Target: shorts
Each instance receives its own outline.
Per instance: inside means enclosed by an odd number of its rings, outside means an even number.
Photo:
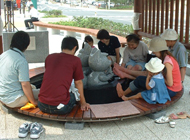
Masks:
[[[135,62],[134,60],[130,59],[130,61],[126,63],[126,64],[125,68],[126,67],[129,65],[133,66],[138,65],[142,67],[142,71],[145,70],[145,66],[146,62]]]

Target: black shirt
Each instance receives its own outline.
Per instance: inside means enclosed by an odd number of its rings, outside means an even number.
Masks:
[[[103,52],[108,53],[108,55],[111,55],[116,56],[116,54],[115,49],[120,47],[121,46],[119,41],[117,37],[113,36],[110,36],[110,41],[108,45],[105,44],[100,41],[98,43],[98,47],[102,53]]]

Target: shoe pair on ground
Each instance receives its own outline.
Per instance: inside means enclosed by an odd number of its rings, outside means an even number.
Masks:
[[[165,123],[169,123],[169,126],[172,128],[176,127],[175,126],[175,122],[173,120],[166,116],[162,116],[157,119],[155,119],[155,123],[161,124]]]
[[[178,112],[176,116],[174,113],[173,113],[169,115],[169,118],[174,120],[177,119],[183,119],[190,118],[190,114],[189,116],[186,112],[179,112],[179,114]]]
[[[190,118],[190,114],[189,116],[186,112],[179,112],[179,114],[178,112],[176,116],[174,113],[173,113],[168,116],[170,117],[165,116],[161,116],[161,117],[155,120],[155,123],[161,124],[165,123],[169,123],[170,127],[174,128],[175,126],[175,122],[172,120],[179,119],[183,119]]]
[[[39,138],[40,134],[44,131],[44,129],[42,125],[42,124],[35,122],[33,123],[26,123],[22,124],[19,128],[19,132],[18,137],[23,138],[27,136],[30,131],[30,138],[35,139]]]

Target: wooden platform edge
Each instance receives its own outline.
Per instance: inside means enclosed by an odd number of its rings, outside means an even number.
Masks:
[[[178,93],[178,94],[172,98],[172,101],[168,101],[167,103],[162,105],[160,104],[156,104],[152,105],[145,102],[144,100],[140,99],[133,100],[129,101],[141,112],[138,114],[125,116],[109,118],[96,118],[91,110],[89,110],[88,115],[88,117],[84,116],[84,112],[80,110],[80,106],[78,105],[77,104],[70,114],[62,115],[50,114],[41,112],[39,108],[26,110],[21,110],[18,108],[8,108],[19,113],[26,115],[35,117],[49,120],[62,121],[82,122],[97,122],[110,121],[123,120],[131,118],[133,118],[146,115],[150,113],[154,113],[155,112],[160,111],[172,105],[178,101],[182,96],[184,92],[184,90],[183,90],[179,92]],[[152,109],[152,108],[156,108],[156,109]],[[157,108],[156,107],[157,105]]]
[[[38,108],[26,110],[21,110],[18,108],[11,108],[5,107],[9,109],[25,115],[36,117],[44,119],[59,121],[63,121],[82,122],[92,122],[111,121],[122,120],[137,117],[160,111],[172,105],[178,101],[183,95],[184,91],[184,89],[181,90],[181,91],[176,94],[177,95],[173,97],[172,96],[171,101],[169,101],[164,104],[149,104],[142,99],[140,99],[130,100],[131,104],[137,108],[140,112],[139,114],[123,116],[106,118],[96,118],[92,111],[90,109],[89,111],[84,113],[80,108],[79,104],[76,105],[72,111],[68,114],[64,115],[60,115],[44,113]],[[30,70],[30,74],[34,75],[31,77],[37,77],[35,76],[40,75],[44,72],[44,68],[39,68],[35,70],[35,69]]]

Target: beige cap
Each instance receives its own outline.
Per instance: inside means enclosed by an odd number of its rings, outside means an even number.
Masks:
[[[162,63],[161,59],[160,59],[156,57],[152,58],[151,58],[149,62],[145,64],[145,68],[149,71],[153,73],[161,72],[164,68],[166,66],[163,64]]]
[[[149,50],[153,52],[159,52],[164,50],[168,50],[168,48],[165,40],[160,37],[155,37],[150,41],[150,45]]]
[[[176,31],[173,29],[167,29],[159,36],[162,38],[166,40],[177,40],[178,39],[178,35]]]

